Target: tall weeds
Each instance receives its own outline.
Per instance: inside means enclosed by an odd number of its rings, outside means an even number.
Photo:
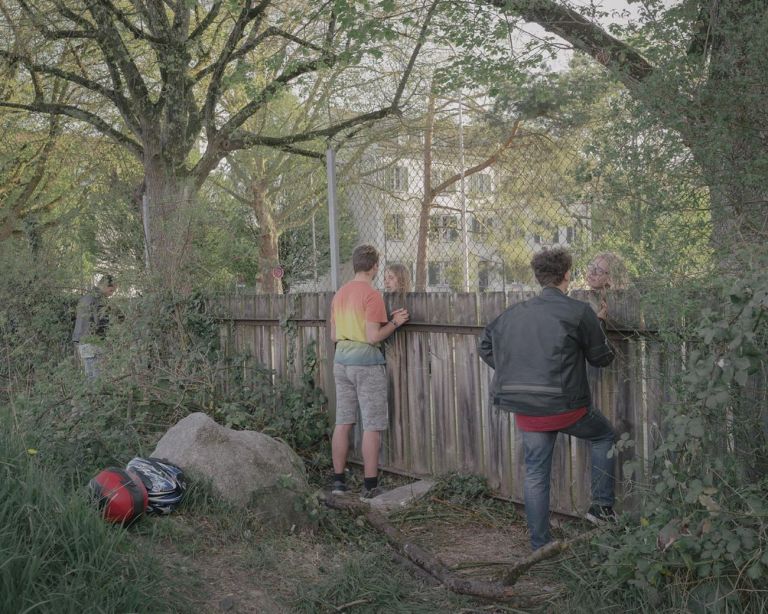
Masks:
[[[89,612],[144,612],[153,611],[176,612],[186,611],[184,597],[178,586],[178,580],[167,577],[151,554],[143,550],[129,535],[129,529],[108,525],[89,504],[82,488],[68,487],[38,464],[32,450],[26,450],[7,433],[0,431],[0,562],[0,613],[47,612],[59,614]]]

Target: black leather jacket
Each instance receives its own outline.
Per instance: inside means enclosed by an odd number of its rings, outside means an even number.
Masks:
[[[613,359],[615,354],[594,311],[587,303],[570,298],[557,288],[547,287],[538,296],[510,307],[486,327],[480,339],[479,349],[480,357],[495,370],[491,386],[492,403],[511,412],[534,416],[555,415],[590,405],[591,397],[586,371],[586,361],[595,366],[607,366]]]

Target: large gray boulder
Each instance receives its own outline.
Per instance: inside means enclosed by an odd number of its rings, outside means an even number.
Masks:
[[[152,456],[165,459],[179,466],[193,477],[208,479],[217,493],[234,505],[254,509],[261,514],[265,521],[283,526],[303,522],[303,518],[295,511],[297,498],[303,497],[309,490],[303,463],[296,453],[286,444],[260,432],[252,431],[237,431],[221,426],[205,414],[197,412],[189,415],[170,428],[157,444]]]

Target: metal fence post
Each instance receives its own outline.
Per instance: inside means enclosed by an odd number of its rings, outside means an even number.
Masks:
[[[340,263],[337,219],[336,178],[335,155],[333,148],[329,146],[326,152],[327,180],[328,202],[329,228],[329,243],[331,263],[331,282],[332,288],[335,292],[339,287],[340,273]]]

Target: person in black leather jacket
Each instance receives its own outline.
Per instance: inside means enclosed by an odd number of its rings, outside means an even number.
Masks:
[[[501,409],[514,413],[517,429],[521,431],[525,453],[526,473],[524,489],[526,511],[532,547],[535,551],[551,540],[549,521],[549,495],[552,453],[559,431],[589,441],[592,447],[592,505],[586,517],[595,523],[614,517],[614,459],[608,455],[615,442],[615,433],[610,423],[592,403],[585,362],[600,367],[608,365],[615,355],[607,339],[600,318],[605,319],[608,310],[603,303],[597,315],[587,303],[566,296],[570,281],[572,258],[566,249],[556,248],[535,254],[531,262],[536,279],[543,288],[540,295],[510,307],[486,327],[480,339],[479,356],[495,370],[491,386],[492,403]]]

